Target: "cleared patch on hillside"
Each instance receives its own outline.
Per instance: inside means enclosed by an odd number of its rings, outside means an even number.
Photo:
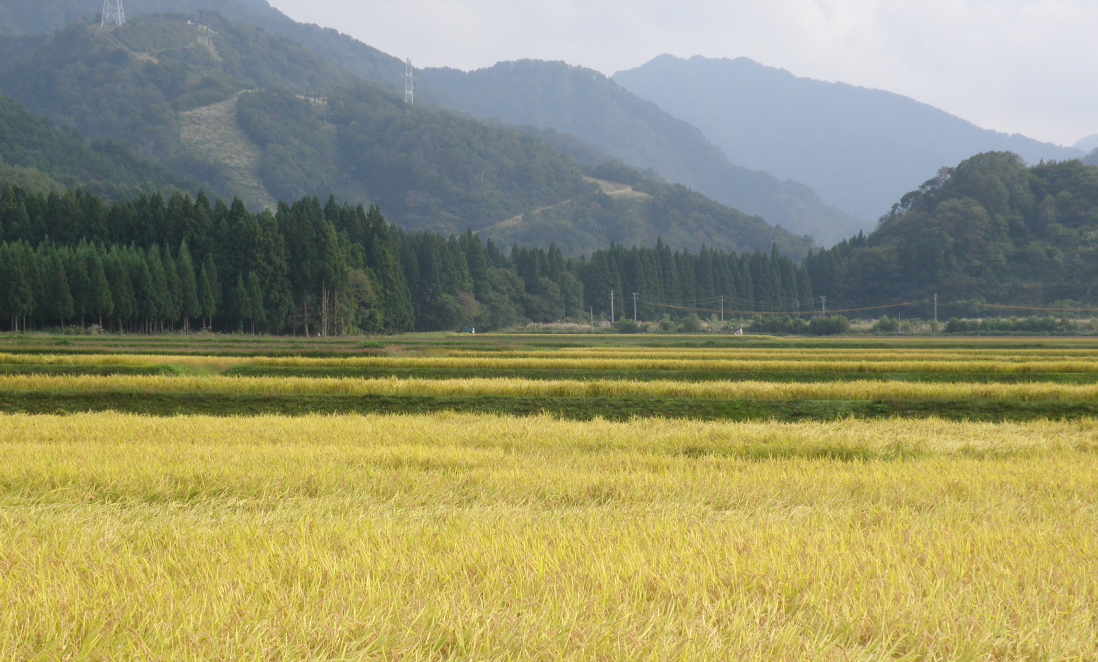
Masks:
[[[625,198],[632,198],[644,200],[651,198],[649,194],[635,190],[633,187],[623,184],[601,180],[589,177],[584,177],[585,181],[599,186],[603,193],[612,197]]]
[[[258,173],[263,151],[240,129],[237,120],[237,109],[239,94],[226,101],[180,113],[181,127],[181,139],[184,145],[219,167],[226,179],[226,188],[233,191],[250,207],[272,208],[278,203],[264,185]]]

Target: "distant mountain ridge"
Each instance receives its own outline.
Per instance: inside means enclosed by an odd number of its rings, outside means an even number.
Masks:
[[[490,68],[467,72],[451,69],[425,69],[419,77],[450,101],[452,106],[481,117],[572,134],[628,166],[653,170],[671,182],[684,184],[724,204],[758,216],[799,234],[810,234],[827,246],[858,231],[857,221],[827,204],[807,186],[796,182],[780,180],[764,172],[736,166],[694,126],[671,116],[651,102],[643,100],[596,71],[559,62],[526,60],[500,63]]]
[[[1081,151],[985,130],[933,107],[893,93],[804,78],[742,58],[734,60],[697,57],[686,60],[665,54],[638,68],[614,74],[613,80],[637,95],[655,103],[674,116],[696,125],[737,165],[763,170],[776,176],[804,182],[825,199],[852,214],[875,220],[913,185],[934,175],[939,169],[986,151],[1012,151],[1030,162],[1079,158]]]
[[[1098,134],[1095,134],[1082,139],[1076,143],[1073,147],[1084,152],[1089,153],[1098,149]]]

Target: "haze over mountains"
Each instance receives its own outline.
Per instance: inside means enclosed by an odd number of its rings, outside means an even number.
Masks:
[[[661,106],[666,111],[699,127],[735,164],[806,183],[827,201],[870,222],[868,228],[916,183],[928,180],[940,169],[979,153],[993,151],[1012,151],[1031,163],[1079,158],[1084,152],[983,129],[925,104],[893,93],[796,77],[787,71],[765,66],[744,58],[734,60],[693,57],[688,60],[664,55],[638,68],[614,74],[613,79],[630,91]]]

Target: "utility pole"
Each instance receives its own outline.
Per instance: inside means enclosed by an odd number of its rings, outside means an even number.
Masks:
[[[725,320],[724,311],[725,296],[723,295],[719,297],[720,299],[720,305],[721,323],[723,324]]]
[[[828,297],[825,296],[821,297],[822,303],[822,314],[825,318],[826,316],[826,306],[827,298]]]
[[[936,292],[933,296],[934,304],[934,317],[935,323],[938,323],[938,295]]]
[[[593,306],[591,306],[590,308],[589,306],[590,318],[590,323],[592,327],[594,325],[593,310]]]
[[[636,323],[638,322],[637,307],[638,293],[632,293],[634,313],[634,322]]]
[[[614,305],[615,293],[612,289],[610,292],[611,314],[610,318],[612,323],[615,319],[614,314]]]

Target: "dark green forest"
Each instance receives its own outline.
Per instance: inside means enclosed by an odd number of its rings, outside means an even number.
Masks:
[[[812,298],[807,272],[777,252],[736,255],[707,249],[695,254],[664,247],[600,250],[587,259],[566,258],[557,247],[502,249],[470,232],[458,236],[406,232],[385,221],[377,207],[340,205],[332,198],[324,206],[315,196],[253,214],[237,199],[232,204],[176,193],[167,198],[157,193],[110,205],[91,192],[31,193],[7,184],[0,193],[0,317],[14,330],[97,324],[107,329],[137,332],[202,329],[319,335],[462,329],[467,325],[490,330],[522,323],[609,317],[611,290],[619,294],[617,313],[624,313],[623,293],[638,292],[641,303],[637,314],[649,319],[685,316],[685,309],[725,298],[730,307],[789,310]]]
[[[811,254],[805,263],[816,293],[827,297],[836,308],[872,306],[909,301],[927,301],[936,293],[950,304],[948,315],[998,315],[1004,312],[988,306],[1001,305],[1052,307],[1056,304],[1098,304],[1098,169],[1077,161],[1051,162],[1028,167],[1012,153],[987,153],[968,159],[956,167],[941,170],[940,175],[904,197],[871,235],[860,235],[833,248]]]

